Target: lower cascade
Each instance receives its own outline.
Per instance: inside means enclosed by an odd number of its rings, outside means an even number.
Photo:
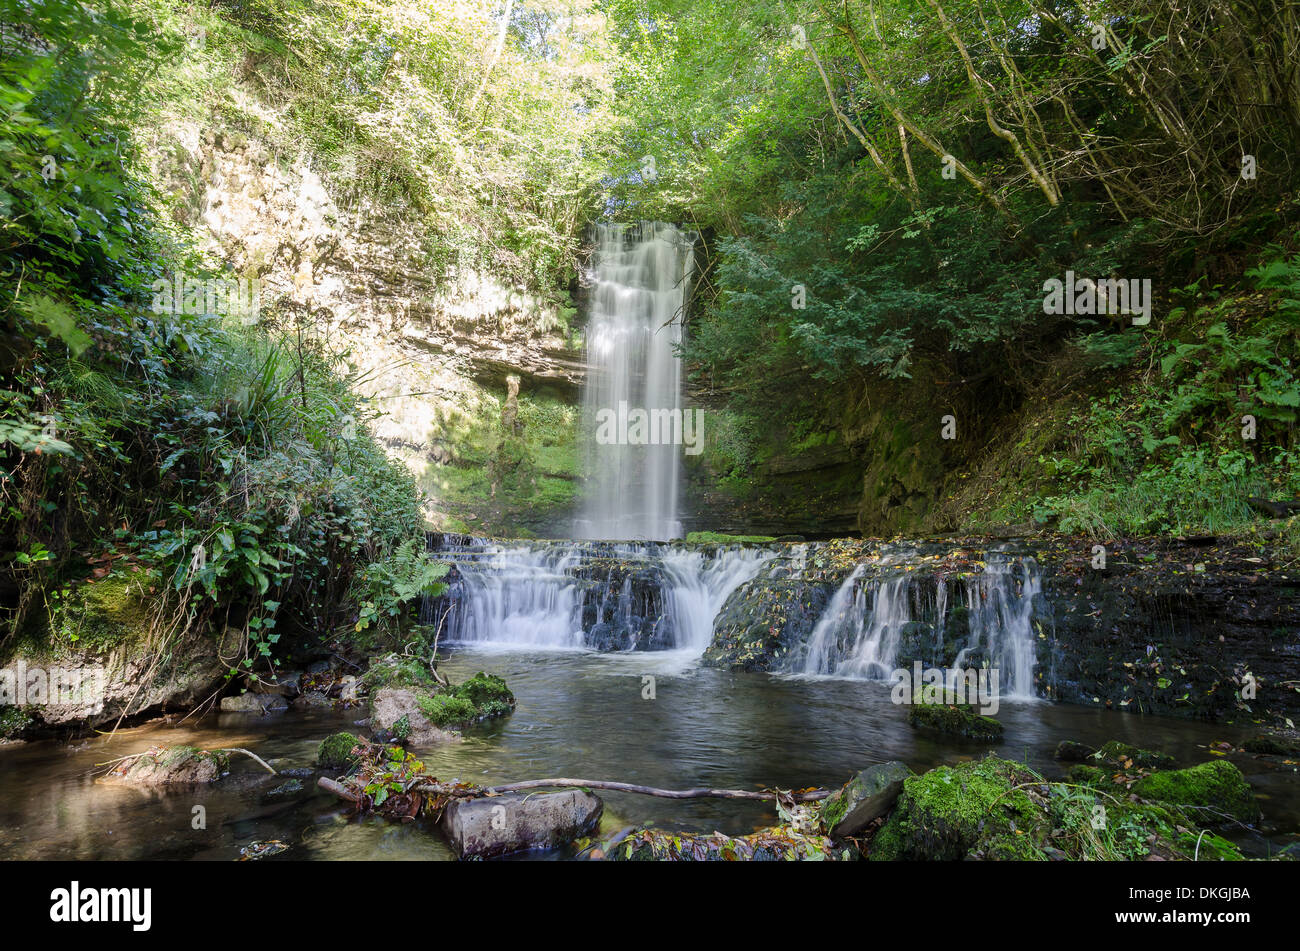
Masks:
[[[709,644],[714,619],[728,597],[774,555],[761,550],[736,548],[698,549],[659,543],[542,542],[501,544],[470,538],[447,541],[442,547],[453,564],[447,594],[425,605],[425,622],[443,625],[442,637],[449,642],[606,650],[655,650],[688,649],[701,654]]]
[[[1035,559],[990,556],[983,571],[956,578],[904,572],[867,583],[863,580],[865,565],[859,565],[840,585],[810,634],[803,651],[792,655],[786,669],[793,673],[860,679],[890,680],[899,669],[918,661],[950,670],[985,668],[998,670],[1004,697],[1032,699],[1035,652],[1032,622],[1035,597],[1041,593],[1040,574]]]

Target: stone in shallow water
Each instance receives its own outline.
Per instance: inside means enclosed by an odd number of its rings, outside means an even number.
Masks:
[[[1290,736],[1279,734],[1262,734],[1244,742],[1243,746],[1246,751],[1259,754],[1286,756],[1295,756],[1300,755],[1300,737]]]
[[[1084,762],[1095,755],[1096,749],[1085,744],[1070,740],[1063,740],[1058,745],[1055,752],[1055,759],[1062,762],[1079,763]]]
[[[1108,741],[1093,755],[1094,759],[1116,768],[1128,768],[1132,766],[1155,769],[1168,769],[1177,764],[1173,756],[1157,751],[1146,750],[1118,741]]]
[[[859,773],[837,793],[828,798],[823,804],[820,813],[823,824],[832,838],[842,838],[857,835],[871,822],[891,809],[902,790],[904,781],[912,772],[903,762],[892,761],[873,766]]]
[[[217,781],[229,768],[227,755],[218,751],[207,751],[185,746],[167,748],[155,747],[120,762],[105,778],[105,782],[147,786],[175,784],[208,783]]]
[[[457,733],[444,730],[434,724],[425,716],[419,701],[421,696],[429,697],[427,693],[414,690],[388,687],[380,690],[371,696],[371,724],[373,729],[393,733],[399,741],[412,747],[424,747],[461,740]]]
[[[276,693],[245,693],[240,695],[223,697],[220,704],[220,710],[224,713],[241,713],[259,715],[286,710],[289,706],[284,697]]]
[[[911,704],[908,720],[913,726],[983,742],[993,742],[1001,740],[1003,733],[1003,725],[991,718],[960,707],[935,704]]]
[[[603,800],[584,790],[574,789],[541,795],[486,797],[454,801],[447,806],[439,823],[450,844],[460,857],[493,857],[526,850],[555,848],[591,832],[598,824],[603,808]]]

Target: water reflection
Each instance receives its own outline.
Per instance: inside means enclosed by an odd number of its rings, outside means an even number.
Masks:
[[[464,743],[417,751],[438,778],[490,783],[556,776],[619,780],[671,788],[706,785],[748,789],[838,784],[868,764],[899,758],[916,770],[983,754],[984,746],[955,743],[919,733],[906,724],[906,709],[891,704],[886,684],[734,673],[698,668],[690,651],[603,655],[572,651],[463,651],[454,652],[443,668],[455,681],[482,668],[505,676],[520,702],[514,716],[467,730]],[[232,757],[232,774],[213,787],[163,792],[94,784],[95,765],[155,745],[250,748],[278,768],[309,767],[320,739],[365,714],[358,710],[256,719],[225,715],[174,725],[159,724],[69,745],[47,742],[0,748],[0,858],[140,859],[145,858],[231,860],[253,840],[282,839],[292,848],[275,859],[449,859],[453,855],[437,835],[420,826],[350,819],[336,800],[315,790],[315,777],[302,777],[303,791],[285,801],[266,794],[285,779],[270,776],[245,757]],[[1189,764],[1210,758],[1204,747],[1219,740],[1238,744],[1254,732],[1221,725],[1131,715],[1080,706],[1003,702],[998,717],[1007,729],[995,751],[1059,776],[1052,752],[1063,737],[1097,745],[1111,738],[1166,751]],[[688,830],[743,832],[776,818],[764,804],[703,800],[673,801],[610,793],[606,808],[621,821]],[[1300,831],[1300,785],[1296,775],[1245,755],[1232,755],[1260,794],[1267,821],[1283,833]],[[655,700],[642,699],[646,675],[655,677]],[[194,829],[194,806],[204,806],[206,829]]]

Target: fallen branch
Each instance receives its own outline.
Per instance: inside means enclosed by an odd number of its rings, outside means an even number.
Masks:
[[[245,749],[239,748],[228,748],[218,750],[219,752],[228,753],[241,753],[250,757],[266,769],[273,775],[278,775],[277,771],[271,767],[263,760],[255,754]]]

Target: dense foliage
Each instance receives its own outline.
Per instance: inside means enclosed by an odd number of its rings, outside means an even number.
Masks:
[[[155,597],[158,626],[171,632],[210,621],[243,632],[242,667],[271,655],[283,632],[328,635],[339,623],[356,621],[354,578],[365,594],[375,563],[400,559],[396,570],[424,582],[420,591],[388,591],[368,599],[369,610],[384,615],[435,586],[437,575],[408,541],[420,530],[418,499],[409,473],[390,462],[365,429],[368,410],[354,394],[343,354],[334,353],[270,300],[255,319],[216,312],[201,291],[191,306],[160,307],[156,282],[179,270],[196,281],[225,280],[219,266],[199,259],[159,215],[131,130],[151,101],[139,91],[164,58],[184,48],[158,39],[149,20],[63,2],[11,5],[0,19],[5,49],[0,74],[0,159],[5,165],[0,245],[5,276],[0,304],[4,317],[3,420],[0,424],[0,567],[4,628],[0,648],[13,649],[16,635],[39,638],[77,587],[118,572],[142,573]]]
[[[624,214],[690,221],[701,229],[706,257],[689,352],[700,380],[723,394],[731,413],[719,447],[743,471],[783,438],[787,450],[818,430],[854,430],[826,396],[848,387],[862,404],[894,403],[929,434],[948,411],[962,423],[962,443],[922,448],[956,466],[969,466],[1001,436],[1048,377],[1106,373],[1115,402],[1160,402],[1171,384],[1179,397],[1151,412],[1149,440],[1126,441],[1125,459],[1086,459],[1052,446],[1062,468],[1096,466],[1104,480],[1060,483],[1044,490],[1104,494],[1152,460],[1166,484],[1150,492],[1151,517],[1097,516],[1114,530],[1225,522],[1220,481],[1196,491],[1201,512],[1163,518],[1156,512],[1209,473],[1233,470],[1240,490],[1261,491],[1285,471],[1293,449],[1297,384],[1284,368],[1296,358],[1295,309],[1288,279],[1265,284],[1281,294],[1256,295],[1250,267],[1281,275],[1296,247],[1295,154],[1300,138],[1300,88],[1291,69],[1300,41],[1300,12],[1286,2],[1177,4],[1158,0],[911,0],[732,4],[670,0],[614,0],[609,4],[627,66],[618,86],[631,113],[626,172],[613,188]],[[1045,281],[1078,279],[1151,282],[1151,315],[1125,305],[1089,313],[1047,312]],[[1234,314],[1231,329],[1204,336],[1216,323],[1183,318],[1186,287],[1213,294]],[[1262,453],[1229,438],[1246,412],[1260,419]],[[1158,458],[1175,439],[1181,461],[1172,471]],[[1216,358],[1209,374],[1190,371],[1192,356]],[[1098,435],[1081,455],[1104,454],[1107,436]],[[1039,511],[1060,514],[1075,503],[1059,499]]]

